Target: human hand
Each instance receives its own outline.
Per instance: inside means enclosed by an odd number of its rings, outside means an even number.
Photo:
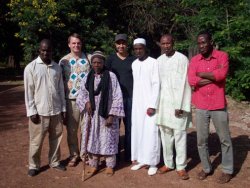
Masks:
[[[40,122],[40,118],[38,114],[37,114],[30,116],[30,120],[35,124],[39,124]]]
[[[206,79],[202,79],[198,82],[198,86],[202,87],[203,86],[213,83],[211,80]]]
[[[203,72],[197,72],[196,75],[197,76],[202,78]]]
[[[61,115],[63,123],[64,125],[68,124],[66,123],[67,121],[66,112],[61,112]]]
[[[176,108],[175,112],[175,116],[178,118],[182,116],[183,114],[183,110],[177,110]]]
[[[113,115],[109,115],[106,121],[106,126],[108,127],[112,126],[113,122]]]
[[[88,102],[85,104],[85,108],[88,113],[88,115],[92,116],[92,112],[93,114],[91,104],[92,103]]]
[[[149,116],[153,116],[154,115],[156,110],[153,108],[148,108],[147,111],[147,115]]]

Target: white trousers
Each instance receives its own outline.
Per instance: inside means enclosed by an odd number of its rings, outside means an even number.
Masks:
[[[176,164],[176,170],[183,170],[186,166],[186,162],[187,154],[186,150],[187,140],[187,134],[186,130],[177,130],[173,129],[163,126],[158,126],[160,127],[162,146],[163,146],[163,150],[164,164],[168,167],[172,169],[174,169]],[[173,153],[174,145],[175,145],[176,154],[175,163],[174,165]]]

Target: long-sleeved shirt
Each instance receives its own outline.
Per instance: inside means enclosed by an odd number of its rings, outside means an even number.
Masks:
[[[80,89],[80,85],[83,79],[89,71],[90,69],[90,65],[89,61],[90,59],[90,55],[85,56],[85,55],[83,52],[81,58],[78,59],[74,58],[72,54],[70,53],[69,53],[60,60],[59,64],[62,68],[64,85],[66,98],[71,99],[76,99],[78,95],[78,93]]]
[[[192,96],[192,102],[195,107],[199,109],[207,110],[211,110],[222,109],[226,107],[225,89],[225,85],[228,68],[228,54],[224,52],[220,51],[214,49],[212,52],[211,57],[206,59],[200,54],[194,56],[191,60],[188,71],[188,75],[189,83],[194,89]],[[212,83],[202,86],[197,85],[202,78],[196,75],[200,72],[212,72],[215,79]]]
[[[25,98],[25,102],[27,114],[28,117],[37,114],[44,116],[50,116],[59,114],[66,111],[66,106],[63,82],[62,77],[62,72],[60,66],[56,63],[52,61],[50,65],[46,65],[41,59],[42,58],[38,57],[27,65],[24,71],[24,76]]]
[[[157,116],[156,121],[157,124],[163,126],[173,129],[178,130],[185,130],[191,126],[190,120],[191,102],[191,89],[188,83],[187,78],[188,62],[188,58],[184,55],[177,51],[176,50],[173,56],[169,57],[165,55],[167,54],[162,54],[157,60],[159,65],[159,69],[160,87],[161,85],[159,96],[159,104]],[[181,118],[175,116],[175,110],[179,110],[179,109],[184,111]]]

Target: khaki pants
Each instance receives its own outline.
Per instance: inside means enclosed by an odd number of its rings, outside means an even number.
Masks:
[[[40,159],[43,142],[47,132],[49,133],[49,163],[51,167],[55,167],[55,166],[59,165],[60,155],[60,141],[61,143],[63,129],[61,119],[61,115],[57,115],[53,116],[40,116],[40,123],[38,124],[34,124],[30,119],[29,122],[29,132],[30,138],[29,159],[29,169],[39,169],[41,164]]]
[[[66,114],[67,120],[66,124],[67,132],[67,139],[70,155],[70,157],[78,157],[79,155],[79,147],[78,134],[78,130],[79,126],[83,125],[82,121],[83,119],[78,108],[76,104],[76,100],[68,99],[66,101]]]

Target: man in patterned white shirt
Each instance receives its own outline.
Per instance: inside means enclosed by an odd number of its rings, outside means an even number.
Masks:
[[[89,72],[90,68],[89,58],[87,54],[82,52],[82,40],[80,34],[74,33],[68,37],[68,45],[70,49],[70,53],[65,56],[60,60],[59,64],[62,68],[64,84],[65,89],[66,101],[66,107],[67,111],[66,116],[66,122],[65,122],[67,130],[67,139],[70,155],[70,160],[68,166],[72,167],[76,166],[79,159],[79,155],[78,136],[78,129],[79,125],[82,125],[82,118],[79,110],[76,105],[76,99],[78,95],[78,92],[80,88],[80,84],[85,75]]]

